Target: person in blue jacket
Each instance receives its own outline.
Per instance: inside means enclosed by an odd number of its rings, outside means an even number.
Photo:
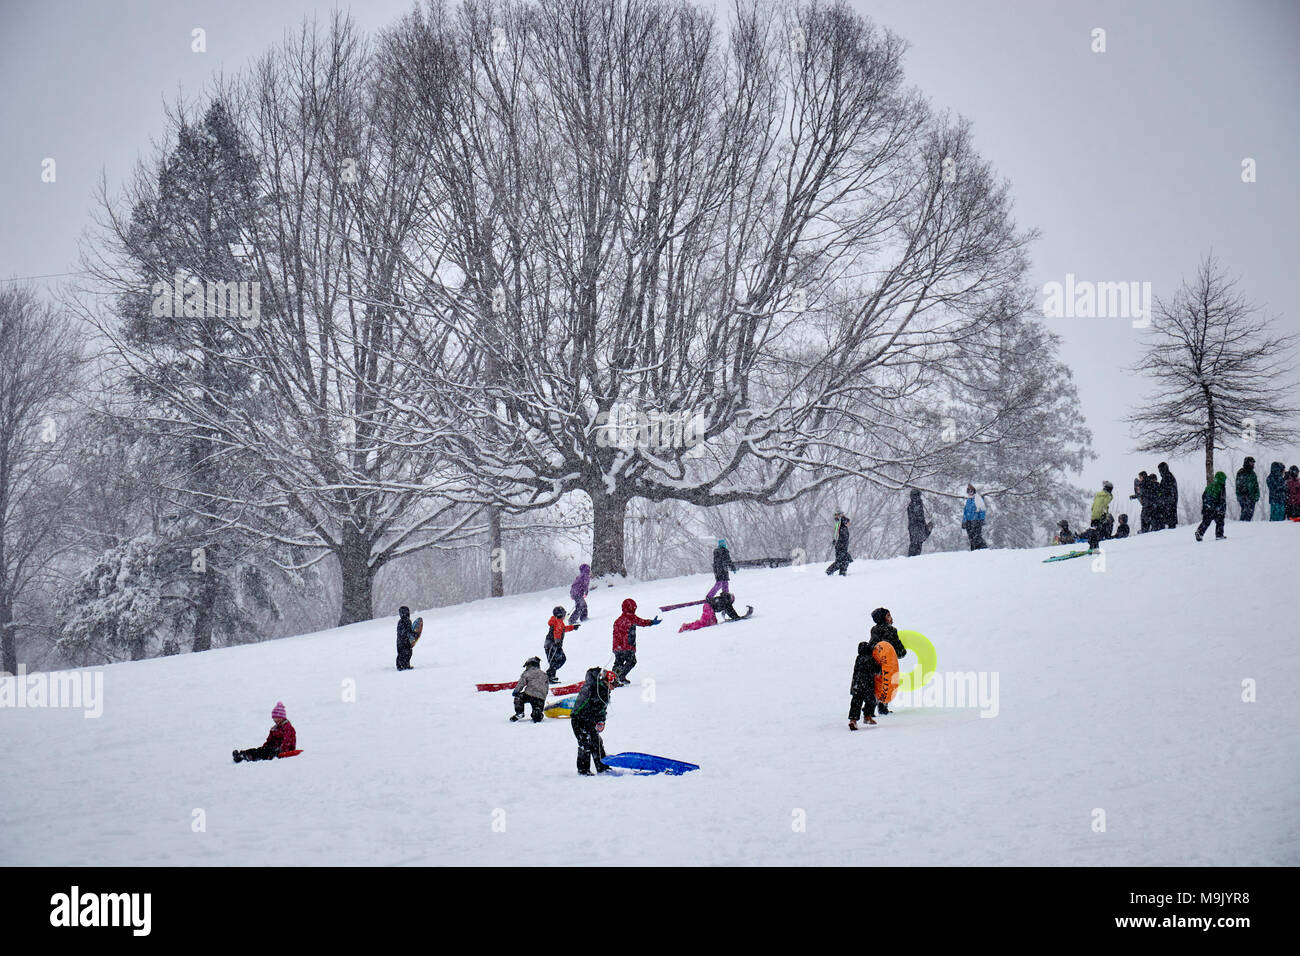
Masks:
[[[967,485],[967,496],[963,513],[962,527],[967,532],[971,551],[988,547],[982,537],[982,529],[986,514],[985,510],[976,506],[975,500],[976,490],[973,485]]]

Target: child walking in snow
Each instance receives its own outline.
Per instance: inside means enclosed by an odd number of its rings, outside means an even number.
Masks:
[[[876,725],[873,715],[876,707],[875,688],[875,676],[880,668],[873,656],[868,642],[864,641],[859,643],[851,681],[851,701],[849,713],[849,730],[856,731],[860,715],[866,725]]]
[[[637,603],[629,597],[622,602],[622,614],[615,621],[613,627],[613,647],[615,662],[612,670],[617,679],[615,686],[625,686],[631,683],[626,676],[637,662],[636,655],[636,626],[652,626],[661,623],[661,619],[657,616],[652,620],[643,619],[636,615]]]
[[[600,667],[592,667],[586,671],[584,683],[575,702],[571,717],[571,726],[578,744],[577,769],[581,775],[593,775],[589,765],[594,761],[597,774],[610,769],[602,762],[606,754],[600,733],[604,730],[612,687],[617,679],[615,674]]]
[[[729,572],[738,570],[729,552],[726,539],[719,537],[713,556],[713,570],[715,577],[715,583],[705,597],[712,598],[720,591],[725,592],[729,591]]]
[[[509,718],[511,722],[519,721],[523,716],[525,705],[530,704],[532,709],[531,716],[534,723],[541,722],[543,718],[543,709],[549,689],[549,683],[546,673],[541,669],[540,658],[534,656],[524,662],[524,669],[513,692],[514,700],[514,714]]]
[[[567,658],[563,651],[562,644],[564,634],[579,628],[579,624],[565,624],[564,620],[566,612],[562,606],[556,606],[553,610],[553,614],[548,623],[548,630],[544,643],[544,651],[548,664],[546,675],[550,683],[559,683],[557,671],[566,662]]]
[[[286,709],[283,702],[276,702],[271,715],[274,723],[265,742],[261,747],[244,750],[231,751],[234,762],[264,760],[272,759],[296,750],[296,731],[286,716]]]
[[[578,575],[571,585],[570,592],[571,598],[574,602],[574,609],[571,620],[576,624],[588,619],[588,610],[586,602],[586,597],[590,588],[590,565],[585,563],[580,565]]]
[[[874,610],[871,615],[874,625],[870,633],[869,648],[879,667],[875,682],[875,693],[879,715],[890,714],[887,706],[897,688],[898,660],[908,654],[893,624],[892,615],[888,609],[881,607]]]

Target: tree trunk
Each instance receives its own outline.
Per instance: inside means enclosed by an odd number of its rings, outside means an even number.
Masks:
[[[12,675],[17,675],[16,633],[13,624],[12,607],[6,602],[0,605],[0,671],[6,672]]]
[[[214,576],[218,573],[215,562],[217,556],[215,546],[204,545],[204,566],[200,590],[198,610],[196,614],[192,652],[206,651],[212,647],[212,633],[218,587]]]
[[[607,494],[602,491],[596,492],[588,491],[593,507],[593,538],[591,572],[594,577],[610,574],[626,575],[624,556],[625,528],[625,516],[628,497]]]
[[[504,582],[503,578],[504,556],[502,541],[501,514],[500,509],[496,507],[489,507],[488,511],[489,527],[489,539],[490,597],[504,597]]]
[[[1216,431],[1215,422],[1213,414],[1211,413],[1208,424],[1205,453],[1206,484],[1209,485],[1213,479],[1214,467],[1214,454]]]
[[[339,626],[369,620],[373,617],[372,590],[374,571],[369,562],[371,543],[353,528],[349,527],[343,535],[343,546],[338,556],[342,578],[342,604],[340,613]]]

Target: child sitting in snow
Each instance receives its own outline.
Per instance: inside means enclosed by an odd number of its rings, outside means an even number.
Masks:
[[[849,729],[853,731],[858,729],[857,723],[860,713],[865,724],[876,725],[873,715],[876,707],[875,688],[875,676],[879,669],[868,642],[864,641],[859,643],[851,681],[851,702],[849,714]]]
[[[679,628],[679,633],[691,630],[695,630],[715,625],[717,623],[716,616],[712,603],[710,599],[705,599],[701,617],[698,621],[683,623]]]
[[[261,747],[244,750],[236,750],[232,752],[234,762],[262,760],[272,759],[296,750],[296,731],[287,719],[285,705],[281,702],[277,702],[272,711],[273,725],[266,741]]]
[[[524,669],[513,692],[514,700],[514,715],[509,718],[511,722],[519,721],[523,716],[525,704],[531,704],[532,709],[531,716],[533,722],[541,722],[543,718],[543,709],[549,688],[549,679],[540,666],[540,658],[534,656],[525,661]]]
[[[1128,523],[1128,516],[1125,514],[1121,514],[1118,519],[1114,534],[1114,538],[1119,539],[1127,538],[1130,534],[1130,527]]]

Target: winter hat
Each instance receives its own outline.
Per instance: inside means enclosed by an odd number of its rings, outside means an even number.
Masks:
[[[913,498],[921,498],[921,490],[914,488],[910,492],[910,496]]]
[[[566,613],[566,609],[561,606],[557,606],[553,608],[553,616],[559,618],[563,618]]]
[[[1102,485],[1103,491],[1109,492],[1113,491],[1113,484],[1109,481],[1103,481]]]
[[[717,546],[723,548],[727,548],[727,542],[725,538],[717,538]]]
[[[634,613],[638,607],[634,599],[628,598],[622,602],[621,606],[623,613]]]
[[[537,656],[532,656],[524,662],[524,667],[535,666],[540,666],[540,658]]]
[[[886,616],[890,613],[885,607],[879,607],[871,612],[871,619],[877,624],[884,624]]]
[[[1058,522],[1058,526],[1062,529],[1068,529],[1068,520],[1064,519]]]
[[[283,702],[277,702],[272,711],[271,715],[273,719],[282,719],[286,718],[286,709]]]
[[[1252,471],[1255,463],[1255,458],[1247,456],[1244,460],[1244,464],[1243,466]]]
[[[410,614],[410,609],[406,606],[400,606],[399,609],[399,617],[403,618],[407,618]]]

